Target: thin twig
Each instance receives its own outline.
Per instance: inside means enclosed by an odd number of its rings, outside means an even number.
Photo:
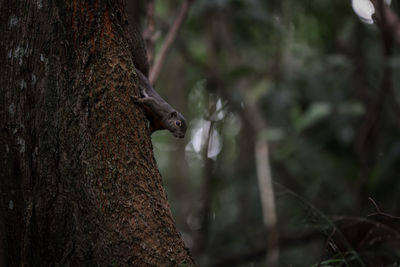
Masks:
[[[376,209],[376,211],[380,213],[381,212],[379,207],[375,201],[370,197],[368,199],[370,200]]]
[[[228,266],[230,267],[241,266],[245,266],[249,265],[249,262],[259,261],[259,259],[265,257],[267,249],[266,244],[256,244],[251,246],[248,251],[241,251],[235,254],[220,258],[215,263],[208,265],[211,267],[224,267]],[[283,242],[282,243],[283,248],[288,249],[298,248],[297,247],[306,243],[309,244],[316,242],[320,242],[322,239],[322,235],[318,232],[313,230],[305,233],[301,233],[298,231],[289,233],[281,238]]]
[[[306,206],[314,211],[321,218],[328,223],[328,225],[336,229],[337,234],[341,237],[345,245],[349,252],[353,254],[355,258],[358,262],[360,266],[365,267],[366,265],[363,261],[360,256],[353,247],[349,241],[336,225],[334,221],[327,215],[320,210],[314,205],[305,198],[301,196],[285,186],[275,181],[274,185],[280,188],[286,192],[290,195],[299,200]]]
[[[392,215],[388,213],[382,212],[374,212],[376,213],[372,213],[368,215],[368,217],[372,217],[377,215],[381,215],[387,217],[391,219],[400,220],[400,217]]]
[[[147,56],[150,68],[151,69],[153,64],[154,58],[155,30],[154,9],[154,0],[147,0],[147,27],[145,31],[144,32],[143,37],[146,43],[147,51]]]
[[[324,246],[324,251],[322,253],[320,261],[317,266],[318,267],[320,267],[323,261],[325,254],[325,252],[328,248],[329,243],[333,237],[336,231],[336,228],[333,228],[331,233],[330,234],[327,238]]]
[[[347,220],[353,221],[353,226],[357,223],[364,223],[372,225],[376,228],[382,229],[393,235],[395,239],[400,239],[400,233],[398,230],[391,227],[380,222],[375,220],[369,219],[370,215],[369,214],[367,218],[352,216],[333,216],[332,218],[337,222]]]
[[[368,217],[374,216],[376,215],[380,215],[385,216],[389,218],[399,220],[400,218],[400,217],[389,214],[381,211],[379,207],[375,201],[370,197],[369,198],[369,199],[372,203],[376,209],[376,212],[373,213],[368,215]]]
[[[155,81],[157,80],[164,62],[167,53],[175,39],[178,32],[188,12],[190,6],[193,0],[184,0],[184,1],[181,7],[180,12],[173,25],[169,31],[163,44],[162,45],[158,56],[153,67],[151,67],[150,71],[149,80],[152,85],[154,85]]]

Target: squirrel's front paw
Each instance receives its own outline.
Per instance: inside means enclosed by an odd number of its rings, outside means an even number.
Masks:
[[[138,103],[140,102],[140,98],[136,96],[132,95],[131,96],[131,100],[132,98],[133,102]]]

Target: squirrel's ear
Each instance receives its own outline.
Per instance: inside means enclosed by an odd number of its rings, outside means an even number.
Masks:
[[[170,113],[170,118],[176,117],[177,116],[177,112],[175,111],[174,111]]]

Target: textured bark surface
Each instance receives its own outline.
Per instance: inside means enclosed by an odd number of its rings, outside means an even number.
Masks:
[[[133,60],[135,51],[130,40],[123,1],[41,1],[27,1],[1,0],[0,49],[0,220],[0,266],[19,266],[24,263],[30,266],[81,266],[85,265],[96,266],[176,266],[193,264],[172,219],[170,210],[153,155],[152,146],[143,111],[131,102],[130,95],[137,95],[136,79]]]

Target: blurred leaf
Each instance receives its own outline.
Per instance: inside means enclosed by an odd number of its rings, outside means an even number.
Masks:
[[[360,103],[354,102],[352,103],[340,103],[338,109],[339,114],[343,115],[358,116],[362,115],[365,113],[365,109],[363,105]]]
[[[202,64],[206,64],[207,56],[207,52],[206,47],[204,42],[199,42],[198,40],[190,38],[188,41],[187,41],[189,45],[188,46],[190,50],[190,52],[192,56],[197,62]]]
[[[283,129],[282,128],[274,127],[269,127],[269,128],[265,130],[260,133],[260,137],[267,140],[268,141],[272,142],[281,140],[285,137],[285,133]]]
[[[248,90],[246,96],[246,104],[247,102],[250,106],[251,105],[255,103],[263,96],[267,94],[271,85],[268,79],[260,79],[256,84],[255,86],[250,89],[252,90]]]
[[[183,44],[171,50],[166,71],[176,74],[164,76],[170,79],[169,83],[180,82],[180,90],[172,91],[178,95],[187,95],[188,99],[177,97],[182,113],[191,115],[187,138],[176,142],[180,148],[175,152],[175,141],[166,130],[164,136],[153,135],[153,141],[164,143],[155,147],[161,171],[174,190],[172,207],[178,212],[176,218],[179,226],[196,241],[196,235],[205,229],[186,221],[188,212],[198,221],[204,195],[210,202],[207,249],[199,253],[197,261],[200,266],[212,266],[215,261],[243,253],[245,248],[265,243],[253,155],[253,137],[240,116],[229,106],[221,112],[214,112],[226,104],[221,95],[240,108],[258,101],[269,128],[259,134],[270,142],[278,141],[270,146],[274,181],[283,182],[303,195],[327,214],[357,214],[365,209],[365,195],[372,195],[393,213],[400,211],[393,198],[397,193],[400,161],[398,141],[400,133],[397,110],[400,102],[400,87],[396,77],[400,76],[400,58],[394,53],[389,62],[392,74],[392,95],[388,95],[378,116],[379,122],[360,148],[359,143],[367,105],[377,102],[386,64],[382,49],[382,37],[377,26],[367,27],[359,22],[351,7],[351,1],[309,0],[305,1],[251,0],[195,1],[177,39]],[[299,239],[289,250],[283,236],[280,266],[310,266],[321,260],[324,266],[344,265],[336,254],[331,254],[322,259],[324,239]],[[300,232],[313,225],[325,230],[326,222],[305,220],[306,224],[299,224],[298,220],[310,217],[300,208],[298,200],[289,201],[281,195],[276,202],[282,236]],[[214,126],[218,134],[212,147],[218,155],[209,170],[205,168],[201,128],[206,128],[203,117],[216,121]],[[160,3],[164,11],[157,13],[164,25],[170,25],[178,11],[180,0]],[[215,87],[212,94],[208,91],[206,80],[211,69],[215,77]],[[186,161],[176,162],[186,145]],[[264,259],[252,261],[255,266],[264,266]],[[350,257],[344,256],[350,266],[353,262]],[[168,27],[162,25],[163,34]],[[208,178],[213,179],[212,183],[206,183]],[[243,267],[253,263],[243,262]],[[393,10],[398,12],[398,5]]]
[[[305,113],[300,115],[294,122],[295,129],[299,132],[315,124],[321,120],[325,118],[330,114],[332,109],[331,104],[324,102],[314,102]]]
[[[205,90],[206,80],[204,79],[202,80],[198,80],[190,91],[189,94],[188,99],[188,103],[189,103],[188,107],[192,113],[193,114],[197,117],[201,116],[204,114],[205,108],[204,104]]]
[[[233,113],[229,113],[227,116],[227,119],[225,120],[224,129],[224,133],[229,136],[236,136],[239,132],[242,127],[242,123],[240,119],[237,115]]]

